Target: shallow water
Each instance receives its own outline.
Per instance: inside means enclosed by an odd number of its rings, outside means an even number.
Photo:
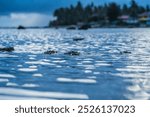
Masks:
[[[0,47],[15,47],[15,52],[0,52],[0,99],[102,99],[114,99],[112,100],[121,99],[150,99],[150,29],[146,29],[93,29],[86,31],[74,31],[62,29],[45,29],[23,30],[13,30],[15,29],[6,30],[0,29]],[[63,54],[72,50],[82,53],[78,56],[72,56]],[[43,54],[48,50],[55,50],[59,52],[52,55]],[[84,40],[74,41],[75,37],[84,38]]]

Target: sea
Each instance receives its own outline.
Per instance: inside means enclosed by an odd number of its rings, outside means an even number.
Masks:
[[[106,100],[150,100],[150,28],[109,28],[101,29],[78,30],[56,29],[28,29],[24,30],[10,29],[0,29],[0,48],[6,48],[13,47],[14,51],[10,52],[4,51],[0,51],[0,100],[5,100],[9,99],[14,100],[18,99],[20,100],[24,99],[31,100],[29,99],[42,100]],[[56,51],[53,53],[45,54],[49,51]],[[77,54],[66,54],[70,52],[79,53]]]

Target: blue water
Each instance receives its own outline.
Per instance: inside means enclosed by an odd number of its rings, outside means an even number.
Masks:
[[[0,29],[0,47],[15,47],[15,52],[0,52],[0,99],[93,99],[99,100],[108,99],[116,100],[129,99],[150,99],[150,29],[140,28],[142,29],[91,29],[87,31],[56,29],[38,29],[30,30]],[[80,52],[80,56],[72,56],[64,54],[70,51],[76,51]],[[52,55],[43,54],[48,50],[54,50],[59,52]],[[72,40],[75,38],[84,38],[84,40],[76,41]]]

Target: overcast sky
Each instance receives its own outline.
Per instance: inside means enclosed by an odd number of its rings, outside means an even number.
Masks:
[[[29,26],[44,26],[48,25],[49,20],[52,19],[53,19],[52,14],[55,9],[61,7],[65,6],[69,6],[71,4],[76,4],[77,1],[80,1],[78,0],[0,0],[0,27],[7,26],[16,26],[20,25]],[[89,3],[93,2],[97,5],[99,4],[103,4],[106,2],[110,2],[114,1],[120,4],[127,3],[125,4],[129,4],[130,2],[130,0],[81,0],[84,5]],[[149,0],[136,0],[139,4],[143,5],[150,4]]]

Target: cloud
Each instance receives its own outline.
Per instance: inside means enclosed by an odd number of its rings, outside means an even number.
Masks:
[[[10,15],[6,15],[0,16],[0,27],[11,27],[15,26],[15,27],[19,25],[28,26],[47,26],[49,22],[49,21],[54,19],[54,17],[46,14],[34,13],[11,13]]]

